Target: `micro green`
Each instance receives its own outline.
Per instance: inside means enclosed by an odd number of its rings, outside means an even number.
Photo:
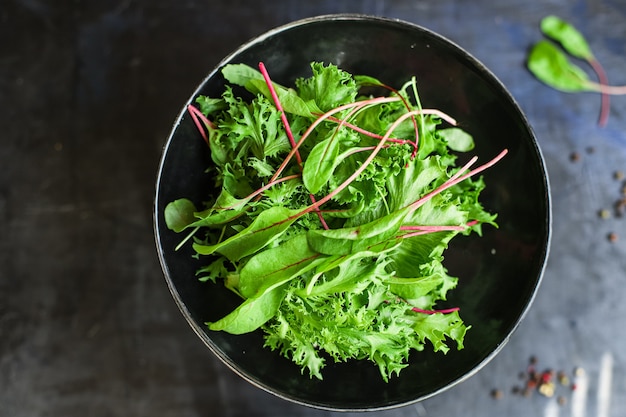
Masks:
[[[397,90],[371,77],[350,74],[333,65],[312,62],[310,77],[297,79],[290,89],[273,81],[262,62],[258,70],[242,64],[228,65],[221,70],[228,83],[221,97],[200,96],[188,110],[202,138],[206,141],[214,164],[209,169],[220,191],[200,209],[185,197],[167,204],[164,221],[173,232],[187,232],[179,247],[190,242],[200,263],[197,279],[223,285],[241,297],[242,303],[223,317],[207,317],[208,329],[236,334],[263,331],[266,347],[286,356],[311,377],[323,379],[322,370],[328,361],[368,360],[376,364],[385,382],[405,368],[410,352],[423,350],[428,344],[435,351],[446,353],[454,343],[461,350],[468,327],[461,318],[459,306],[439,306],[460,279],[450,276],[443,264],[445,248],[456,235],[482,234],[482,225],[496,226],[496,216],[486,211],[476,198],[486,185],[479,175],[506,156],[506,149],[476,169],[477,157],[458,167],[457,154],[474,150],[474,138],[457,126],[454,118],[438,109],[422,108],[414,78]],[[363,86],[384,87],[388,96],[364,96],[360,91]],[[235,97],[232,86],[244,87],[252,96]]]

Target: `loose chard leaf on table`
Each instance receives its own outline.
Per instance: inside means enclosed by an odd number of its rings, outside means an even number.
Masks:
[[[540,80],[554,88],[567,92],[595,91],[589,86],[589,77],[583,69],[571,62],[567,56],[551,42],[545,41],[539,41],[533,48],[529,56],[528,66],[532,73]]]
[[[220,98],[198,97],[195,112],[202,112],[208,132],[200,131],[208,139],[217,186],[222,188],[215,201],[200,210],[190,200],[182,199],[169,203],[165,215],[168,227],[176,232],[191,230],[181,244],[193,237],[192,246],[200,260],[208,259],[198,270],[198,279],[220,285],[218,278],[243,301],[229,313],[206,323],[210,330],[240,334],[260,330],[265,334],[265,346],[291,359],[312,377],[321,379],[326,361],[369,360],[376,365],[385,381],[405,368],[410,351],[423,351],[428,343],[436,351],[447,352],[451,343],[460,349],[467,329],[456,308],[440,310],[435,308],[457,284],[457,278],[448,275],[442,262],[444,252],[453,236],[480,231],[480,223],[495,224],[495,216],[487,212],[477,200],[484,185],[481,179],[469,180],[474,171],[467,173],[455,164],[456,154],[474,149],[474,139],[454,124],[454,119],[434,109],[422,109],[414,78],[398,91],[369,76],[354,76],[333,65],[313,62],[310,77],[298,79],[292,89],[273,82],[262,64],[259,71],[242,64],[228,65],[221,70],[226,80],[251,92],[253,99],[237,98],[229,85]],[[390,92],[388,97],[361,96],[360,88],[373,86]]]
[[[541,40],[533,46],[528,56],[527,65],[530,71],[542,82],[558,90],[566,92],[596,92],[601,94],[602,98],[598,124],[602,126],[606,125],[610,109],[610,95],[626,94],[626,88],[610,86],[605,70],[593,53],[583,34],[571,24],[556,16],[547,16],[540,22],[540,28],[543,34],[559,44],[563,50],[553,43],[547,40]],[[586,61],[598,77],[598,82],[591,81],[585,71],[569,59],[568,55]]]

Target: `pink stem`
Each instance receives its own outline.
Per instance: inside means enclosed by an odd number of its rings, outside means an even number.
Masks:
[[[410,158],[412,161],[416,157],[418,149],[419,139],[420,132],[419,131],[417,122],[414,115],[411,118],[414,126],[415,140],[411,142],[413,147],[413,149]],[[406,99],[400,94],[398,90],[390,86],[383,84],[382,86],[387,89],[391,91],[400,97],[407,110],[410,111],[411,109]]]
[[[285,129],[292,148],[296,148],[296,143],[292,132],[285,113],[276,91],[271,80],[268,72],[263,62],[259,62],[259,67],[260,71],[264,78],[276,107],[280,114],[281,120],[283,124]],[[301,156],[297,150],[295,155],[298,163],[302,170],[302,163]]]
[[[400,229],[402,231],[407,231],[414,230],[414,232],[403,234],[397,237],[401,238],[409,238],[422,235],[439,232],[448,231],[462,231],[466,229],[466,227],[471,225],[468,222],[468,225],[464,227],[465,226],[456,226],[452,225],[448,226],[401,226]]]
[[[416,231],[415,233],[411,233],[405,234],[399,237],[406,238],[423,234],[444,231],[464,231],[468,227],[478,224],[478,220],[474,220],[467,222],[465,226],[449,225],[411,225],[401,226],[399,230],[402,231]]]
[[[464,175],[459,175],[468,168],[478,159],[474,157],[454,175],[443,184],[423,197],[411,204],[410,207],[414,210],[436,195],[468,178],[481,172],[494,165],[508,153],[508,149],[504,149],[503,151],[490,161]]]
[[[296,154],[295,152],[296,159],[301,171],[303,170],[301,156],[297,150],[296,143],[284,110],[271,80],[268,72],[263,62],[259,62],[259,68],[269,89],[271,95],[276,107],[280,114],[281,120],[283,124],[290,142],[292,149],[296,149]],[[324,229],[328,230],[329,228],[319,209],[316,212],[321,223]],[[313,194],[309,194],[311,202],[315,205],[316,200]]]
[[[451,308],[447,309],[437,310],[428,310],[420,309],[414,306],[411,310],[415,312],[426,314],[430,315],[439,313],[442,314],[448,314],[460,310],[460,308],[458,307]]]
[[[261,194],[268,189],[282,182],[301,177],[300,173],[284,177],[275,180],[258,189],[246,197],[242,199],[242,201],[236,204],[230,206],[224,207],[216,207],[215,210],[230,210],[242,204],[244,204],[249,200]]]
[[[370,137],[377,139],[381,139],[382,135],[374,133],[355,125],[345,121],[344,125],[349,128],[357,132]],[[389,138],[387,142],[391,142],[401,144],[409,144],[414,145],[415,142],[404,139],[399,139]],[[328,117],[328,121],[329,120],[333,122],[339,123],[343,120],[333,117]]]
[[[323,204],[327,202],[349,185],[351,183],[363,172],[376,156],[378,152],[382,149],[385,143],[389,137],[398,126],[401,123],[408,118],[413,116],[419,114],[419,110],[406,113],[401,116],[392,124],[378,144],[362,164],[357,168],[353,174],[329,193],[315,203],[293,216],[295,218],[299,217],[316,209]]]
[[[606,92],[601,92],[601,109],[598,122],[598,126],[602,127],[606,126],[608,119],[609,115],[610,101],[610,95]],[[600,84],[604,85],[608,85],[608,78],[604,69],[600,62],[594,58],[587,60],[591,66],[596,73],[598,77]]]
[[[367,146],[369,147],[353,148],[344,154],[346,157],[360,152],[370,151],[375,149],[377,147],[373,146]],[[387,144],[383,146],[383,148],[387,148],[391,146]]]
[[[202,119],[206,126],[212,127],[212,124],[200,111],[190,104],[187,108],[191,116],[193,121],[207,145],[209,145],[209,140],[204,127],[202,125],[200,120]]]
[[[455,126],[457,125],[457,121],[453,118],[447,114],[439,110],[435,109],[423,109],[421,114],[435,115],[449,123],[451,125]]]
[[[408,231],[412,230],[421,231],[430,231],[434,232],[441,231],[463,231],[466,227],[462,226],[450,225],[441,225],[435,226],[423,225],[417,225],[413,226],[409,225],[407,226],[401,226],[400,229],[402,231]]]
[[[340,106],[325,113],[314,121],[305,132],[295,146],[286,157],[275,173],[271,180],[273,180],[281,174],[297,150],[317,126],[334,114],[335,114],[344,110],[352,108],[359,105],[364,102],[367,102],[372,104],[383,103],[398,101],[399,99],[395,97],[383,97],[350,103]]]
[[[424,132],[419,132],[418,125],[415,116],[410,116],[414,126],[414,131],[415,139],[413,143],[412,141],[413,149],[410,158],[412,161],[416,156],[418,151],[419,139],[419,135]],[[405,98],[395,89],[388,87],[400,97],[407,110],[410,111],[410,107]]]

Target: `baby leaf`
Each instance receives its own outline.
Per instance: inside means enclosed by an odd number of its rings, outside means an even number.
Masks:
[[[310,193],[315,194],[325,185],[332,176],[335,168],[338,163],[338,157],[340,146],[339,141],[333,136],[316,144],[310,153],[303,168],[302,178],[305,186]]]
[[[589,86],[589,80],[587,74],[578,66],[570,62],[566,55],[553,44],[547,41],[540,41],[533,47],[529,56],[527,64],[529,69],[538,79],[556,89],[568,92],[579,92],[592,90]]]
[[[376,78],[370,76],[364,75],[354,75],[354,79],[358,86],[373,86],[384,87],[385,85],[380,81]]]
[[[574,26],[558,17],[554,16],[548,16],[541,20],[540,26],[543,33],[561,44],[566,51],[573,56],[586,60],[590,60],[594,58],[590,48],[584,36]]]
[[[196,208],[194,204],[189,199],[182,198],[168,203],[164,211],[164,216],[167,227],[177,233],[182,231],[196,220],[195,216]]]
[[[466,152],[474,149],[474,141],[471,135],[461,129],[457,128],[447,128],[445,129],[441,129],[437,132],[447,141],[449,148],[455,151],[462,152]]]
[[[249,298],[229,314],[215,322],[207,322],[208,328],[215,331],[225,331],[232,334],[242,334],[251,332],[257,329],[273,317],[277,312],[284,297],[284,287],[277,287],[272,290],[261,293],[258,297]]]
[[[273,248],[265,250],[253,256],[245,265],[241,270],[239,278],[239,291],[245,297],[251,297],[258,293],[261,289],[270,287],[278,283],[282,284],[288,282],[291,278],[300,275],[313,261],[321,255],[311,250],[307,242],[306,234],[301,233]]]
[[[222,74],[227,81],[233,84],[246,88],[254,94],[258,94],[258,90],[255,92],[251,81],[257,80],[264,81],[262,74],[257,70],[247,65],[241,64],[230,64],[221,69]]]

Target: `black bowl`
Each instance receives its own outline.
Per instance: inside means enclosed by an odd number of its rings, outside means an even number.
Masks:
[[[540,283],[548,253],[550,236],[549,187],[543,160],[532,130],[513,98],[491,72],[465,51],[448,40],[424,28],[401,21],[357,15],[333,15],[301,20],[273,30],[244,45],[222,61],[202,82],[182,109],[164,149],[158,176],[154,214],[155,231],[159,255],[168,286],[183,315],[208,348],[234,371],[253,384],[284,399],[321,409],[349,411],[380,410],[413,403],[435,395],[473,375],[500,351],[528,310]],[[487,189],[481,194],[481,201],[489,211],[498,213],[499,228],[485,227],[483,237],[457,237],[447,251],[445,265],[461,281],[448,300],[460,307],[464,320],[472,326],[465,339],[465,349],[444,354],[425,351],[411,355],[409,366],[387,383],[383,382],[376,367],[368,362],[329,364],[324,370],[324,380],[311,379],[287,359],[263,346],[262,334],[258,332],[241,336],[209,331],[203,323],[225,316],[239,301],[224,285],[198,282],[193,275],[201,262],[192,258],[191,249],[173,250],[182,237],[166,229],[163,216],[165,204],[184,196],[197,202],[206,201],[214,182],[204,171],[211,163],[210,156],[185,108],[199,94],[219,97],[225,84],[219,69],[229,63],[245,63],[255,67],[260,61],[264,62],[275,82],[291,86],[296,78],[309,75],[311,60],[332,63],[352,73],[371,75],[390,85],[399,86],[416,75],[423,105],[440,109],[454,117],[476,140],[475,155],[485,162],[507,147],[509,152],[505,159],[484,173]]]

